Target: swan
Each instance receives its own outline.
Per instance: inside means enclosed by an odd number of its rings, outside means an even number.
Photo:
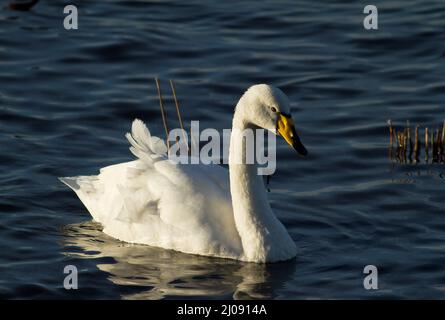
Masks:
[[[229,169],[217,165],[183,164],[169,160],[164,140],[151,135],[142,120],[133,120],[131,132],[125,135],[131,145],[130,150],[138,159],[129,162],[117,164],[102,168],[97,176],[63,177],[59,179],[74,191],[95,220],[103,226],[103,232],[121,241],[148,245],[193,254],[260,263],[275,262],[293,259],[296,255],[296,245],[283,225],[274,214],[267,199],[267,194],[262,177],[257,172],[257,165],[233,161],[241,155],[245,156],[246,140],[234,133],[234,129],[264,128],[282,136],[300,155],[307,155],[306,150],[296,132],[288,98],[280,89],[266,84],[259,84],[250,87],[242,96],[236,106],[233,119],[229,151]]]

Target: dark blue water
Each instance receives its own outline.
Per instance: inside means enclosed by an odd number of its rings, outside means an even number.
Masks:
[[[277,298],[281,299],[358,298],[445,298],[445,228],[443,164],[398,164],[388,160],[386,120],[391,119],[400,125],[406,120],[430,127],[439,126],[445,117],[445,4],[441,1],[374,1],[379,9],[379,31],[365,31],[362,25],[364,2],[360,1],[175,1],[79,1],[79,30],[63,30],[63,6],[71,2],[42,0],[29,12],[13,12],[2,6],[0,15],[0,298],[122,298],[139,299],[184,298]],[[57,180],[57,176],[95,174],[100,167],[133,159],[124,136],[135,116],[149,121],[152,132],[164,135],[153,79],[161,77],[166,92],[168,79],[175,79],[185,121],[201,120],[201,127],[230,128],[233,108],[242,92],[250,85],[265,82],[280,87],[293,101],[293,114],[310,155],[306,160],[299,159],[282,140],[278,144],[278,169],[271,182],[270,203],[300,249],[295,261],[270,265],[247,264],[234,261],[200,257],[118,242],[103,234],[75,195]],[[377,265],[379,272],[379,290],[370,291],[363,289],[363,267],[369,264]],[[79,269],[79,289],[68,291],[63,288],[63,267],[70,264]],[[176,114],[169,99],[168,111],[171,118]]]

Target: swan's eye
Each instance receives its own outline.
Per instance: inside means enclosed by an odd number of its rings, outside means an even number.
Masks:
[[[277,109],[275,107],[271,107],[271,111],[275,113],[277,112]]]

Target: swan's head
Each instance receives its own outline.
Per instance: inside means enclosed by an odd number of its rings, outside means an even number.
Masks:
[[[299,154],[306,155],[307,151],[297,134],[290,110],[290,102],[286,95],[278,88],[264,84],[258,84],[250,87],[243,95],[237,108],[242,108],[244,120],[254,125],[271,131],[283,137],[287,143],[293,147]]]

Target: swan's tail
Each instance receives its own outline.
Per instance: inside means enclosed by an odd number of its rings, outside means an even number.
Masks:
[[[59,180],[63,183],[69,187],[74,191],[76,191],[80,189],[80,187],[77,183],[77,177],[58,177]]]
[[[95,184],[98,180],[97,176],[76,176],[74,177],[59,177],[58,179],[69,187],[74,191],[77,193],[81,190],[82,192],[86,193],[90,193],[96,191],[96,187]]]
[[[96,201],[97,202],[99,194],[98,185],[98,176],[77,176],[73,177],[59,177],[58,179],[73,190],[91,214],[94,220],[100,222],[102,220],[99,214],[100,210],[98,210]]]

